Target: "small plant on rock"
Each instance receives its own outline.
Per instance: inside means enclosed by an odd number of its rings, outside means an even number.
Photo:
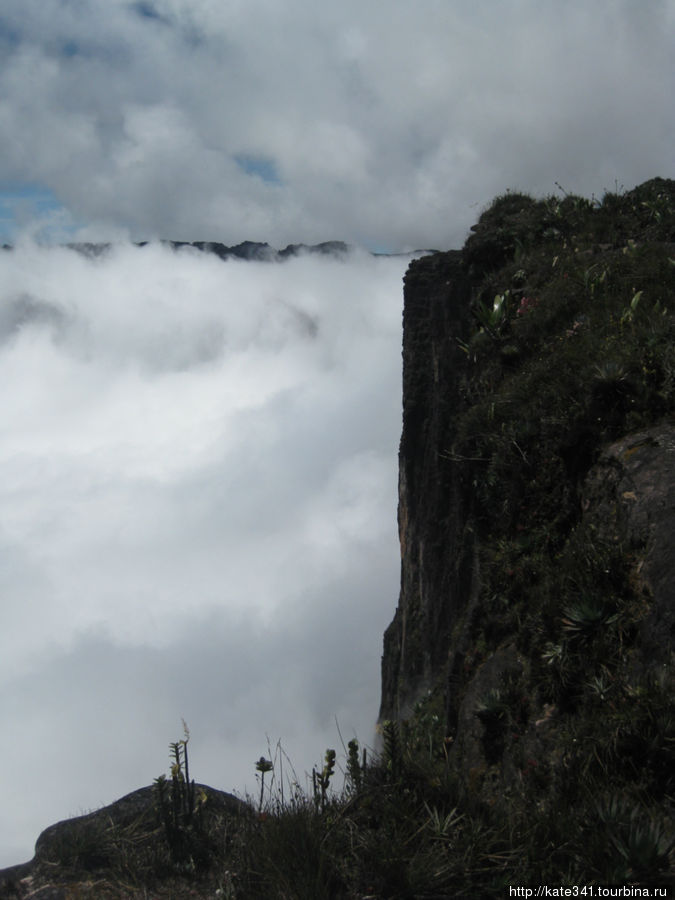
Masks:
[[[576,639],[583,643],[590,641],[598,635],[604,627],[616,618],[610,611],[604,601],[597,597],[591,596],[581,598],[564,609],[564,616],[562,620],[562,628],[570,639]]]
[[[353,739],[348,742],[347,773],[351,789],[354,793],[358,793],[361,789],[364,777],[367,767],[367,751],[364,746],[360,760],[359,755],[359,745],[358,740]]]
[[[259,812],[262,812],[264,793],[265,774],[268,772],[273,771],[273,764],[271,760],[267,759],[262,755],[257,762],[255,767],[257,772],[260,773],[261,786],[259,804]]]
[[[183,720],[184,739],[170,744],[171,772],[171,782],[163,774],[155,779],[155,801],[158,817],[163,826],[171,860],[176,865],[190,869],[203,860],[204,845],[201,813],[207,797],[201,790],[197,793],[194,781],[190,781],[187,745],[190,737],[189,729]]]
[[[315,767],[312,772],[313,793],[315,806],[322,811],[325,809],[330,781],[334,773],[336,757],[336,753],[334,749],[327,749],[325,754],[323,770],[319,773]]]

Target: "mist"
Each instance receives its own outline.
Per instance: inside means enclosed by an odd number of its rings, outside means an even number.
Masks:
[[[157,239],[316,244],[336,239],[377,251],[457,247],[494,196],[513,189],[538,196],[621,192],[655,176],[672,177],[675,0],[493,3],[383,0],[335,4],[158,0],[136,2],[4,0],[0,14],[0,242],[16,246],[0,253],[0,368],[4,405],[0,423],[0,641],[0,688],[5,730],[0,823],[0,866],[30,858],[38,831],[60,818],[108,803],[167,771],[169,743],[182,737],[182,716],[191,728],[191,770],[197,780],[240,793],[255,789],[254,762],[280,739],[300,779],[340,737],[370,741],[378,708],[382,634],[397,605],[400,561],[396,531],[397,453],[401,422],[401,283],[408,257],[375,257],[357,250],[343,258],[306,255],[281,262],[224,261],[187,247],[177,252]],[[106,252],[89,257],[63,244],[112,241]]]
[[[0,867],[30,859],[38,833],[51,822],[107,804],[168,770],[168,744],[183,737],[181,718],[190,728],[191,771],[197,780],[244,795],[256,787],[254,762],[280,740],[301,781],[328,748],[354,737],[371,744],[378,707],[382,634],[396,607],[399,573],[396,515],[400,396],[402,279],[409,257],[375,257],[357,249],[342,258],[305,255],[282,262],[225,261],[189,248],[116,244],[95,258],[62,246],[39,246],[27,238],[0,257],[0,370],[5,400],[0,429],[0,551],[3,595],[0,688],[6,739],[0,779],[5,811],[0,822]]]

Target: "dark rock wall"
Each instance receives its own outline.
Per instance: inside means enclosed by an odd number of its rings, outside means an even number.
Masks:
[[[468,337],[470,314],[470,284],[459,252],[447,252],[413,261],[405,277],[403,327],[403,427],[399,456],[399,532],[401,548],[401,596],[395,616],[385,635],[382,668],[382,690],[381,719],[405,718],[417,700],[426,695],[448,663],[452,629],[462,609],[469,603],[474,575],[472,534],[467,527],[470,498],[449,455],[453,417],[462,404],[460,391],[461,373],[466,365],[466,351],[461,347]]]
[[[563,217],[551,226],[539,205],[534,228],[533,201],[510,195],[481,218],[463,251],[440,253],[413,261],[405,277],[403,325],[403,424],[399,455],[399,531],[401,551],[401,583],[398,607],[384,636],[380,721],[408,719],[418,703],[433,694],[441,701],[453,765],[465,783],[490,769],[491,760],[485,757],[486,730],[476,714],[479,699],[504,686],[505,678],[522,684],[527,692],[527,707],[520,730],[521,747],[556,755],[557,708],[539,690],[542,639],[532,652],[521,652],[527,641],[515,629],[477,658],[472,647],[484,609],[482,561],[495,551],[485,541],[498,532],[478,525],[470,461],[454,455],[457,420],[471,407],[471,348],[478,337],[490,344],[487,334],[480,334],[475,315],[475,300],[492,290],[491,273],[515,258],[507,277],[517,279],[517,248],[526,246],[555,260],[548,270],[554,274],[559,254],[570,267],[602,250],[622,260],[638,246],[660,246],[672,265],[675,251],[668,223],[672,218],[675,184],[656,179],[619,199],[609,198],[600,208],[563,201],[571,210],[569,224]],[[638,641],[625,654],[636,674],[671,665],[675,646],[675,434],[667,402],[657,409],[669,388],[658,395],[651,428],[619,431],[608,427],[606,433],[624,437],[595,447],[568,476],[568,494],[578,498],[578,512],[571,514],[568,536],[588,526],[634,562],[632,589],[645,608]],[[501,751],[500,792],[508,791],[515,752],[508,746]],[[663,281],[655,283],[662,304],[670,294],[673,279],[666,269]],[[578,456],[580,443],[573,433],[559,436],[562,449],[567,439]],[[510,225],[492,221],[503,205],[509,207]],[[579,239],[581,213],[591,222],[593,231]],[[509,332],[493,344],[506,360]],[[504,238],[495,252],[493,236],[508,235],[520,228],[510,245]],[[561,332],[563,342],[573,335],[577,322]],[[609,418],[609,410],[599,407],[592,416]],[[613,214],[613,203],[621,204],[621,213]],[[658,327],[669,321],[664,310]],[[673,374],[661,374],[665,386]],[[586,262],[586,277],[595,269]],[[525,526],[516,525],[519,540]],[[660,213],[648,215],[653,205]]]
[[[584,514],[607,539],[640,553],[635,575],[643,594],[649,598],[649,609],[641,624],[642,668],[668,665],[675,650],[675,425],[665,422],[643,432],[628,435],[606,448],[585,481],[582,499]]]

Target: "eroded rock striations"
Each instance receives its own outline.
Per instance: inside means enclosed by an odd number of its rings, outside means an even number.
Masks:
[[[471,283],[459,252],[447,252],[413,261],[405,277],[403,327],[403,427],[399,457],[399,533],[402,559],[400,604],[384,638],[381,720],[407,718],[416,702],[433,687],[448,661],[452,629],[460,610],[470,603],[475,590],[476,563],[470,521],[471,500],[462,486],[459,470],[448,463],[453,417],[462,404],[458,373],[467,365],[461,343],[467,340],[470,328]]]

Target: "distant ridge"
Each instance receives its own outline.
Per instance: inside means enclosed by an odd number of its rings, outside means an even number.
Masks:
[[[354,248],[343,241],[329,241],[314,245],[298,244],[290,244],[281,251],[264,242],[245,241],[233,246],[228,246],[220,242],[202,241],[189,241],[159,240],[160,244],[177,251],[189,248],[216,255],[222,260],[235,259],[250,261],[279,261],[306,254],[343,257],[349,254]],[[98,256],[107,251],[113,244],[110,243],[72,243],[65,246],[91,256]],[[143,241],[133,244],[138,247],[145,247],[155,242]]]
[[[177,251],[189,248],[216,255],[222,260],[235,259],[250,261],[262,261],[277,262],[304,255],[317,255],[344,258],[356,249],[356,245],[352,245],[342,241],[327,241],[312,245],[301,243],[289,244],[281,251],[264,242],[245,241],[233,246],[228,246],[220,242],[204,241],[185,241],[161,240],[133,242],[133,246],[141,248],[157,243]],[[96,258],[108,252],[115,244],[111,242],[73,242],[62,245],[77,251],[90,258]],[[407,252],[371,252],[370,255],[378,257],[395,257],[435,253],[439,251],[426,249]],[[13,246],[9,244],[3,244],[1,249],[12,250]]]

